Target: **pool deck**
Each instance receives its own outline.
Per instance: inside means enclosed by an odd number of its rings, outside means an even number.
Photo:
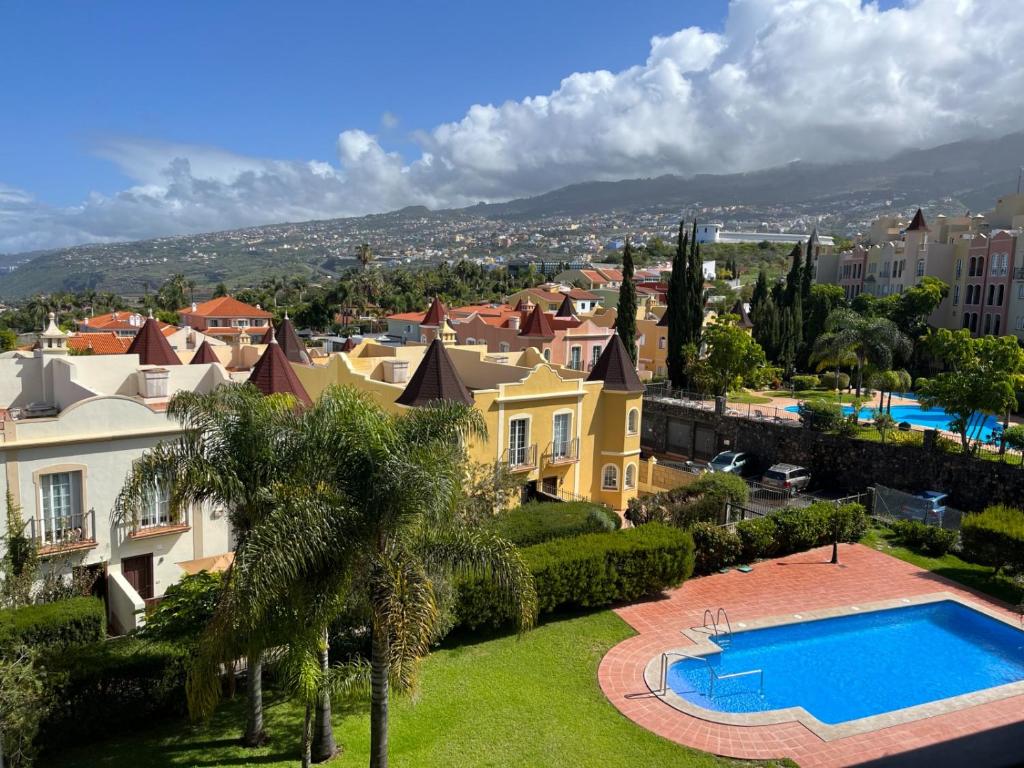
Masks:
[[[730,572],[694,579],[659,599],[629,605],[616,610],[638,633],[610,650],[600,664],[598,675],[603,692],[624,715],[669,740],[716,754],[746,759],[793,758],[804,768],[856,765],[870,761],[883,761],[914,750],[948,742],[951,748],[921,752],[932,768],[963,763],[942,761],[944,751],[951,758],[956,752],[952,745],[978,733],[1024,723],[1024,696],[1015,696],[868,732],[826,741],[798,721],[763,725],[729,725],[711,722],[678,710],[651,694],[644,678],[645,667],[659,653],[691,643],[680,630],[701,625],[704,609],[727,608],[732,625],[777,616],[947,592],[1019,624],[1018,613],[998,601],[873,549],[858,544],[840,546],[840,566],[830,565],[831,546],[756,564],[751,573]],[[1024,759],[1024,747],[1015,735],[1016,757],[1001,751],[998,757],[971,759],[972,768],[994,765],[1013,765]]]

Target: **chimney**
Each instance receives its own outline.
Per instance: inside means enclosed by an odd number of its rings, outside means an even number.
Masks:
[[[399,384],[407,383],[408,377],[409,360],[396,359],[388,359],[383,361],[383,371],[384,381],[388,383]]]
[[[509,328],[518,331],[520,328],[520,315],[516,315],[509,318],[508,324]]]
[[[168,397],[168,387],[169,371],[165,368],[151,368],[138,371],[138,383],[139,393],[142,398],[146,400],[155,399],[164,399]]]
[[[193,301],[191,304],[191,310],[193,313],[197,311],[197,306],[196,302]]]

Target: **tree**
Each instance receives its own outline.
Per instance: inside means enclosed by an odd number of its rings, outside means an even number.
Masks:
[[[886,370],[891,368],[895,360],[904,358],[910,354],[911,346],[909,339],[888,319],[876,317],[865,317],[851,310],[837,308],[826,318],[825,331],[815,341],[811,357],[812,361],[839,360],[852,355],[856,361],[857,376],[856,383],[856,396],[861,397],[865,367],[870,364],[877,369]]]
[[[896,425],[895,419],[886,411],[879,409],[873,414],[873,423],[880,436],[883,445],[886,443],[887,435]]]
[[[304,449],[318,460],[301,487],[279,487],[277,511],[258,524],[239,563],[238,598],[256,615],[269,610],[303,584],[327,583],[334,574],[348,573],[352,597],[367,605],[371,636],[371,767],[382,768],[388,763],[388,707],[390,687],[407,688],[412,685],[416,663],[434,639],[439,619],[438,587],[453,575],[462,574],[491,578],[499,596],[523,628],[533,623],[536,605],[532,579],[516,548],[486,529],[467,526],[457,513],[464,476],[465,444],[482,436],[484,427],[480,412],[460,404],[440,403],[395,414],[385,411],[366,392],[337,387],[324,391],[317,403],[303,414]]]
[[[760,368],[766,365],[766,358],[763,350],[751,336],[737,325],[739,318],[734,315],[723,315],[705,329],[703,336],[706,354],[691,365],[691,376],[693,380],[702,384],[705,391],[709,391],[716,395],[726,395],[730,390],[739,388],[745,379],[749,378]]]
[[[35,542],[24,533],[28,523],[22,517],[21,507],[15,503],[12,491],[8,489],[6,495],[6,531],[3,538],[4,548],[3,558],[0,562],[2,569],[2,580],[0,580],[0,607],[11,608],[25,605],[31,602],[38,558]]]
[[[213,298],[220,298],[228,295],[228,291],[226,286],[224,282],[219,282],[216,286],[213,293]]]
[[[47,710],[45,688],[35,652],[27,647],[18,647],[0,657],[0,768],[8,762],[13,766],[30,765],[34,751],[33,742]]]
[[[929,352],[945,364],[946,370],[929,379],[919,390],[920,402],[927,407],[939,407],[954,417],[949,424],[959,435],[963,452],[971,456],[977,448],[976,440],[985,421],[982,415],[1000,415],[1016,405],[1016,389],[1024,372],[1024,352],[1014,336],[972,338],[969,329],[954,330],[940,329],[929,337]]]
[[[219,388],[205,395],[182,390],[171,399],[166,414],[185,430],[175,441],[162,442],[135,461],[116,500],[113,515],[117,522],[135,527],[147,498],[158,484],[168,487],[171,516],[175,518],[192,506],[211,505],[225,509],[236,538],[236,558],[245,551],[251,531],[272,509],[267,490],[298,469],[293,455],[295,399],[286,395],[265,396],[251,384]],[[248,656],[248,708],[244,744],[255,747],[265,742],[262,699],[262,657],[265,646],[255,634],[246,648],[229,647],[217,662],[230,662],[238,650]],[[211,700],[197,701],[212,688],[219,693],[219,683],[209,686],[189,675],[190,709],[212,708]],[[222,622],[231,625],[230,602],[223,599],[218,607]],[[237,632],[236,643],[245,643],[246,636]]]
[[[368,243],[365,242],[360,244],[357,254],[357,258],[363,270],[366,270],[374,257],[371,249]]]
[[[802,300],[803,280],[802,247],[797,243],[791,252],[791,268],[787,275],[784,296],[784,302],[781,310],[782,316],[780,326],[780,362],[784,365],[788,372],[792,372],[802,352],[803,342],[803,304]]]
[[[845,306],[845,295],[842,286],[827,284],[815,284],[810,287],[809,296],[803,300],[804,315],[803,334],[806,343],[799,364],[800,368],[806,370],[810,363],[810,358],[815,340],[824,332],[826,319],[836,309]]]
[[[683,327],[682,342],[684,346],[700,347],[702,333],[704,321],[704,308],[706,301],[706,294],[704,290],[704,276],[700,248],[700,244],[697,240],[697,223],[695,219],[689,239],[689,253],[687,259],[684,304],[685,321]]]
[[[627,238],[623,254],[623,279],[620,285],[616,319],[616,329],[635,367],[637,360],[636,327],[637,304],[636,291],[633,281],[634,267],[630,242]]]
[[[667,365],[668,375],[673,387],[682,387],[684,383],[684,367],[682,357],[682,348],[689,339],[686,325],[688,316],[686,307],[688,294],[687,255],[688,238],[685,229],[685,222],[680,221],[676,250],[672,260],[672,269],[669,279],[667,295]]]
[[[1006,446],[1021,453],[1021,462],[1020,466],[1024,469],[1024,425],[1018,425],[1008,426],[1003,431],[1003,441]]]
[[[0,351],[8,351],[14,349],[17,344],[17,335],[11,328],[0,328]]]

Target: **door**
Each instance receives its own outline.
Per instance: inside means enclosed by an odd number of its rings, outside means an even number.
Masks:
[[[564,413],[554,415],[552,456],[555,460],[570,458],[571,424],[571,414]]]
[[[513,419],[510,423],[509,464],[514,467],[522,466],[526,463],[527,453],[527,443],[528,425],[529,423],[527,419]]]
[[[122,558],[121,565],[122,574],[143,600],[153,599],[154,584],[153,567],[153,554]]]

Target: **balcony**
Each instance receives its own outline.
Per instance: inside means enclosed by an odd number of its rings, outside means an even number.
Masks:
[[[190,523],[187,509],[172,519],[170,516],[163,518],[155,516],[148,518],[143,515],[138,523],[134,525],[128,534],[129,539],[143,539],[157,536],[181,533],[190,530]]]
[[[537,444],[532,444],[527,446],[511,447],[504,452],[502,460],[506,463],[511,472],[527,472],[537,468]]]
[[[567,441],[558,441],[550,443],[548,450],[545,455],[545,463],[549,465],[563,465],[575,463],[579,461],[579,439],[575,438]]]
[[[29,520],[27,529],[29,537],[35,542],[40,556],[47,556],[89,549],[97,545],[95,533],[95,514],[94,509],[84,513],[77,513],[52,519]]]

